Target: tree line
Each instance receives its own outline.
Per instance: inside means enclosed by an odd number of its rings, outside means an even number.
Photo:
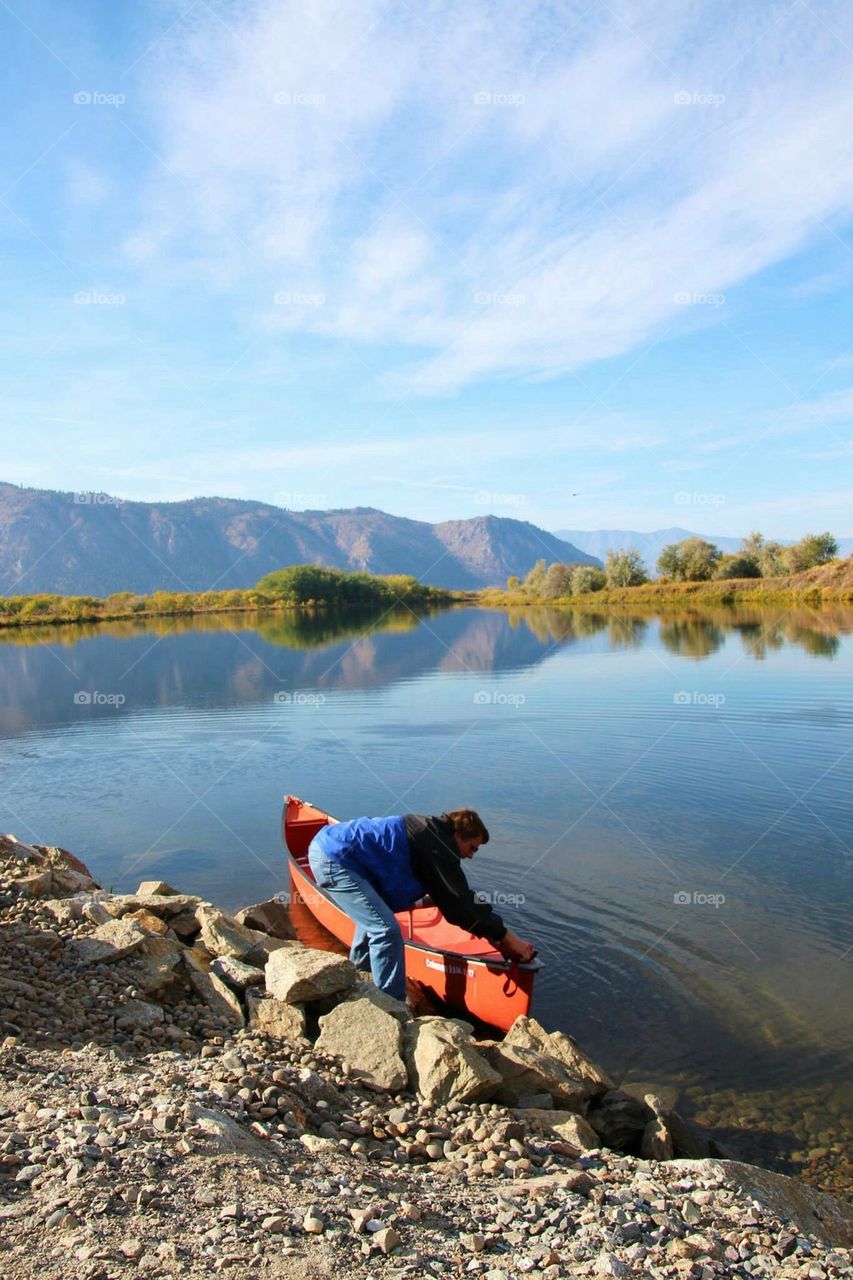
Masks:
[[[708,540],[695,536],[669,545],[662,550],[655,563],[660,584],[735,579],[777,578],[801,572],[830,562],[838,555],[838,542],[831,533],[808,534],[794,544],[786,545],[767,539],[759,532],[752,532],[743,541],[735,553],[725,553]],[[605,589],[642,585],[649,581],[649,572],[638,549],[608,550],[603,570],[594,566],[558,562],[548,565],[545,559],[539,560],[524,578],[513,576],[507,579],[507,590],[543,599],[580,595]]]
[[[451,597],[449,592],[425,585],[412,575],[374,575],[305,564],[289,566],[265,575],[253,588],[198,592],[172,592],[160,590],[147,595],[130,592],[117,592],[105,598],[90,596],[69,596],[47,593],[1,597],[0,602],[0,627],[52,622],[88,622],[150,616],[161,616],[298,607],[345,607],[365,609],[388,609],[400,606],[420,607],[447,602]]]

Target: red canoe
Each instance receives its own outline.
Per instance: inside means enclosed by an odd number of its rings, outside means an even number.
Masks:
[[[530,1013],[535,975],[542,966],[538,960],[520,966],[505,961],[493,944],[449,923],[435,905],[396,913],[404,939],[407,978],[431,995],[460,1012],[507,1031],[517,1017]],[[320,827],[336,821],[323,811],[292,796],[286,796],[283,814],[283,835],[289,858],[292,892],[327,930],[347,946],[352,942],[354,923],[333,901],[328,893],[316,885],[308,860],[308,846]]]

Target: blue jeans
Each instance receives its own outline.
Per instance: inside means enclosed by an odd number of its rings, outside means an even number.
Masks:
[[[317,883],[354,922],[356,926],[349,958],[358,969],[370,971],[376,986],[402,1002],[406,997],[404,949],[402,934],[393,912],[370,883],[356,872],[328,859],[321,852],[309,847],[309,862]]]

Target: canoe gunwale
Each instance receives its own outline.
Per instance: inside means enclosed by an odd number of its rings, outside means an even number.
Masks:
[[[441,948],[411,939],[404,936],[403,940],[406,948],[457,960],[464,960],[469,965],[476,965],[493,970],[508,973],[514,968],[524,971],[534,973],[543,967],[543,962],[537,959],[530,962],[515,965],[504,958],[496,959],[488,959],[466,952]],[[308,867],[303,865],[288,849],[287,855],[291,870],[310,882],[312,889],[323,897],[331,906],[345,914],[327,891],[317,884]]]

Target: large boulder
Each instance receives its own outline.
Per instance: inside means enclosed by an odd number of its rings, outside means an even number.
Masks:
[[[438,1106],[453,1102],[473,1102],[491,1097],[501,1083],[501,1076],[489,1063],[471,1040],[471,1031],[452,1019],[429,1017],[410,1022],[405,1029],[404,1048],[410,1086],[427,1104]]]
[[[366,997],[343,1002],[318,1020],[322,1031],[315,1045],[315,1051],[339,1056],[347,1062],[352,1075],[382,1089],[397,1091],[406,1088],[408,1077],[402,1054],[403,1029],[400,1020]]]
[[[548,1032],[534,1019],[521,1014],[512,1025],[505,1038],[504,1043],[534,1050],[564,1063],[573,1077],[583,1083],[590,1097],[600,1094],[614,1087],[614,1083],[603,1069],[598,1066],[580,1047],[572,1037],[561,1031]]]
[[[356,976],[356,969],[349,960],[334,953],[296,945],[283,947],[270,955],[265,970],[267,991],[272,995],[289,1003],[300,1003],[321,999],[327,996],[345,992],[353,986]]]
[[[287,905],[275,898],[244,908],[234,916],[237,922],[251,929],[282,939],[290,940],[296,937],[291,921]]]
[[[853,1244],[853,1205],[822,1192],[800,1180],[752,1165],[726,1159],[704,1159],[699,1161],[683,1159],[673,1161],[669,1166],[670,1170],[695,1180],[714,1179],[757,1201],[774,1215],[791,1225],[797,1235],[817,1237],[824,1245],[850,1248]]]
[[[570,1144],[581,1151],[595,1149],[601,1145],[597,1134],[583,1117],[577,1114],[555,1109],[526,1108],[513,1110],[514,1117],[524,1125],[527,1130],[540,1135]]]
[[[564,1062],[536,1050],[504,1042],[482,1042],[480,1046],[482,1053],[501,1078],[501,1084],[496,1094],[497,1099],[514,1107],[525,1095],[547,1093],[562,1108],[572,1111],[581,1111],[588,1097],[587,1086],[572,1074]]]
[[[91,936],[74,939],[73,945],[80,965],[116,962],[141,949],[150,936],[136,921],[122,920],[112,920],[107,923],[100,925]]]
[[[297,1004],[290,1004],[271,996],[248,991],[247,998],[250,1025],[268,1036],[289,1040],[301,1040],[306,1038],[306,1020],[304,1008]]]

